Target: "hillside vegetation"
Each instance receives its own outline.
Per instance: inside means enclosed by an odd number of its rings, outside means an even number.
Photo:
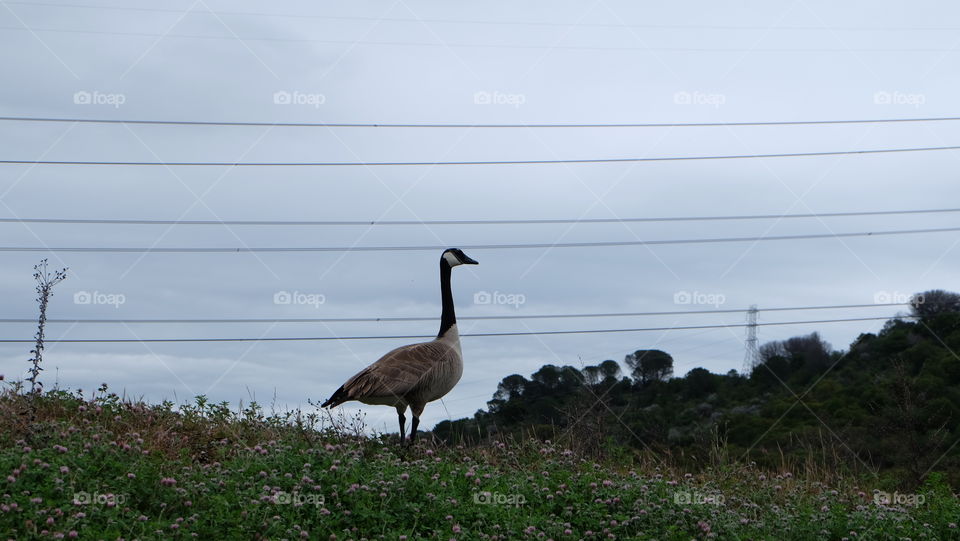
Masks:
[[[818,477],[746,464],[717,465],[694,472],[632,456],[609,456],[598,461],[557,443],[532,439],[496,441],[468,448],[425,442],[413,448],[399,448],[392,437],[370,438],[347,434],[364,430],[354,419],[323,427],[315,416],[295,413],[265,417],[256,404],[232,413],[224,404],[154,405],[124,402],[104,388],[91,396],[61,391],[29,396],[7,389],[0,398],[0,533],[8,539],[545,539],[853,539],[956,538],[959,502],[941,476],[931,475],[915,492],[897,494],[840,474]]]
[[[748,376],[733,371],[720,375],[696,367],[682,377],[672,378],[672,357],[660,350],[639,350],[624,360],[631,374],[622,376],[620,364],[610,360],[588,367],[545,365],[528,378],[517,374],[504,377],[486,410],[478,411],[473,418],[438,423],[433,432],[448,443],[472,444],[521,434],[550,439],[596,457],[629,450],[694,469],[734,462],[754,462],[766,468],[786,468],[796,471],[842,471],[864,476],[886,486],[907,489],[917,486],[933,471],[945,472],[954,485],[960,483],[960,351],[960,295],[931,290],[914,298],[927,298],[926,305],[914,305],[916,320],[891,319],[878,334],[862,334],[844,351],[835,351],[815,333],[763,345],[760,364]]]

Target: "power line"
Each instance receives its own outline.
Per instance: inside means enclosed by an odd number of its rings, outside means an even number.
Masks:
[[[647,157],[560,159],[526,160],[513,160],[429,161],[407,162],[386,161],[376,162],[169,162],[147,161],[91,161],[69,160],[0,160],[0,164],[49,165],[141,166],[204,166],[249,167],[304,166],[431,166],[454,165],[533,165],[556,164],[621,163],[739,159],[801,157],[916,152],[952,150],[960,150],[959,146],[920,147],[883,149],[870,149],[839,151],[730,155]]]
[[[216,323],[222,324],[243,323],[305,323],[408,322],[435,321],[437,316],[414,316],[410,317],[345,318],[328,317],[324,318],[210,318],[174,319],[46,319],[46,323],[55,324],[193,324]],[[469,316],[458,316],[459,320],[504,320],[549,319],[624,317],[690,315],[739,313],[750,309],[714,309],[712,310],[692,310],[644,312],[591,313]],[[832,305],[779,307],[756,309],[760,312],[814,310],[841,309],[905,306],[910,303],[872,303],[866,304]],[[0,323],[36,323],[37,319],[33,318],[0,318]]]
[[[490,25],[514,25],[569,28],[574,27],[674,29],[771,30],[861,30],[865,31],[910,30],[932,31],[941,30],[956,30],[958,27],[875,27],[853,26],[770,26],[659,24],[595,23],[583,22],[509,21],[456,19],[432,19],[368,16],[321,15],[314,14],[235,11],[223,10],[189,10],[169,8],[157,8],[41,2],[31,2],[12,0],[4,3],[14,5],[108,10],[206,15],[226,15],[307,19],[342,20],[373,22],[396,22],[418,24],[467,24]]]
[[[48,223],[71,224],[132,225],[205,225],[248,226],[406,226],[429,225],[518,225],[618,223],[747,220],[847,217],[947,213],[960,212],[960,208],[945,208],[941,209],[927,209],[790,214],[773,214],[710,216],[655,217],[561,219],[505,219],[483,220],[339,220],[327,221],[305,220],[159,220],[137,219],[85,219],[63,218],[29,218],[7,217],[0,218],[0,223]]]
[[[561,51],[629,51],[652,52],[705,53],[759,53],[763,52],[776,53],[956,53],[956,49],[944,47],[884,48],[867,47],[863,48],[841,47],[695,47],[613,46],[538,44],[480,43],[428,41],[367,40],[346,40],[311,38],[299,38],[264,36],[240,36],[229,34],[223,35],[91,30],[81,29],[38,27],[28,27],[22,26],[0,26],[0,30],[40,32],[67,34],[162,38],[238,41],[247,42],[252,41],[290,43],[307,43],[329,45],[406,47],[497,49]]]
[[[260,342],[283,341],[328,341],[400,339],[433,339],[436,335],[388,335],[386,336],[302,337],[221,338],[175,338],[153,339],[47,339],[45,343],[136,343],[159,342]],[[730,328],[745,327],[744,323],[730,324],[635,328],[543,331],[472,333],[465,333],[460,337],[499,337],[522,336],[615,333]],[[758,323],[759,326],[814,324],[896,319],[901,316],[889,317],[873,317]],[[0,339],[0,343],[34,343],[34,339]],[[906,318],[913,318],[917,316],[902,316]]]
[[[909,31],[952,31],[960,28],[948,26],[902,27],[830,26],[793,25],[788,26],[708,25],[670,24],[640,24],[573,22],[472,20],[456,19],[434,19],[369,16],[327,15],[296,13],[255,12],[220,10],[190,10],[170,8],[153,8],[129,6],[92,5],[84,4],[41,2],[30,2],[18,0],[9,0],[4,4],[31,6],[90,9],[124,11],[209,15],[221,16],[226,15],[350,21],[377,22],[395,22],[417,24],[451,24],[510,25],[571,28],[571,27],[670,29],[757,30],[837,30],[882,31],[898,30]]]
[[[372,123],[350,122],[268,122],[246,121],[199,121],[132,119],[102,119],[55,117],[13,116],[0,116],[1,121],[104,124],[167,125],[193,126],[276,127],[368,128],[458,128],[463,129],[486,128],[663,128],[686,127],[718,127],[819,125],[939,122],[960,120],[960,117],[926,117],[871,119],[768,121],[700,122],[631,123],[438,123],[431,122],[417,123]]]
[[[577,248],[669,245],[800,240],[938,233],[960,231],[960,227],[940,228],[813,234],[767,236],[652,240],[555,243],[461,245],[460,249],[479,250]],[[429,245],[414,246],[293,247],[93,247],[21,247],[1,246],[0,252],[33,252],[110,253],[273,253],[296,252],[370,252],[393,251],[436,251],[445,249],[449,246]]]

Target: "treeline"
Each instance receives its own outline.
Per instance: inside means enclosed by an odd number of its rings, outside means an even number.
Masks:
[[[844,351],[836,351],[816,333],[764,344],[760,350],[760,363],[748,374],[715,374],[697,367],[680,377],[673,377],[673,359],[666,351],[641,349],[625,357],[623,365],[611,359],[583,368],[546,364],[528,378],[514,373],[501,381],[486,410],[479,410],[472,418],[440,422],[433,430],[435,436],[454,444],[475,444],[488,439],[530,435],[561,442],[577,451],[597,455],[645,452],[695,466],[735,460],[754,461],[767,467],[848,469],[860,472],[875,472],[898,485],[917,483],[931,471],[943,471],[960,481],[960,411],[960,294],[935,290],[916,295],[910,309],[917,318],[889,320],[878,334],[863,333]]]

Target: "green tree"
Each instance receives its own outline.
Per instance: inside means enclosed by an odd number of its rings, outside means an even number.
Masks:
[[[669,379],[673,374],[673,358],[665,352],[655,349],[650,350],[638,350],[633,353],[629,354],[625,357],[625,363],[631,369],[634,380],[641,384],[645,384],[655,381],[663,381]]]

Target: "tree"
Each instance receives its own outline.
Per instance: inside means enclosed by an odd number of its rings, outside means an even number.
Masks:
[[[618,363],[613,360],[604,360],[599,366],[604,381],[612,379],[619,379],[621,373],[621,369]]]
[[[510,401],[508,400],[519,398],[525,388],[529,383],[522,375],[515,374],[506,377],[498,384],[498,388],[494,396],[495,400]]]
[[[560,370],[557,366],[550,364],[542,366],[537,372],[533,373],[531,377],[532,381],[539,384],[547,390],[553,390],[557,388],[560,382]]]
[[[595,385],[599,384],[602,379],[602,375],[601,370],[599,366],[587,366],[581,371],[587,384],[591,385]]]
[[[685,377],[686,386],[690,397],[696,398],[704,396],[716,390],[717,384],[715,376],[707,370],[701,367],[697,367],[689,371]]]
[[[960,294],[939,289],[935,289],[913,295],[910,300],[911,312],[916,316],[924,318],[946,313],[955,313],[960,312]]]
[[[671,377],[673,373],[673,358],[668,354],[660,350],[652,349],[654,350],[638,350],[633,353],[629,354],[625,357],[625,362],[631,369],[634,380],[641,384],[646,384],[655,381],[662,381]]]
[[[794,337],[781,341],[774,341],[763,344],[759,350],[761,363],[770,367],[779,359],[789,361],[789,365],[794,368],[806,367],[818,370],[828,366],[831,358],[832,346],[821,338],[816,331],[808,335]]]

